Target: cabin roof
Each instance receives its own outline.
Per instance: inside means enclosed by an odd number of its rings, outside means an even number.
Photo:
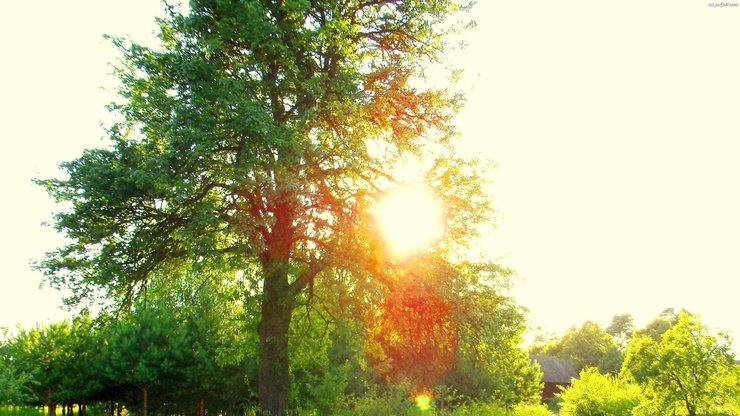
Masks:
[[[533,356],[531,361],[538,362],[543,373],[542,381],[546,383],[566,384],[570,384],[572,378],[578,378],[578,374],[575,370],[573,366],[569,361],[549,356]]]

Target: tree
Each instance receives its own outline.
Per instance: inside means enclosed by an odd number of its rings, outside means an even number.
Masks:
[[[246,345],[239,335],[249,331],[243,329],[256,326],[246,315],[242,285],[246,283],[241,279],[228,279],[221,273],[186,273],[156,282],[147,291],[148,302],[164,306],[173,313],[177,331],[185,331],[189,345],[187,363],[182,369],[183,377],[178,378],[175,383],[167,386],[164,396],[175,413],[189,413],[196,407],[198,416],[203,416],[207,413],[227,412],[241,402],[251,399],[245,390],[248,379],[244,366],[248,355],[255,356],[256,342]]]
[[[594,368],[588,368],[580,372],[579,379],[574,379],[572,385],[559,394],[563,401],[560,408],[562,416],[590,416],[594,415],[611,416],[620,416],[632,414],[631,411],[641,403],[642,397],[639,387],[611,375],[602,375]]]
[[[69,364],[70,352],[70,333],[71,327],[68,321],[64,321],[44,326],[40,326],[27,331],[21,331],[12,341],[12,348],[15,362],[20,372],[29,376],[31,380],[28,385],[32,394],[32,402],[43,405],[47,407],[49,416],[55,416],[57,406],[64,395],[60,387]]]
[[[79,159],[63,164],[67,178],[40,181],[57,200],[71,207],[56,216],[56,227],[73,242],[49,254],[39,266],[53,284],[73,289],[72,304],[103,288],[110,297],[130,304],[154,277],[185,268],[217,268],[227,271],[259,269],[261,287],[255,288],[260,299],[259,400],[264,413],[285,415],[289,387],[288,334],[296,297],[318,277],[335,269],[390,279],[394,265],[370,238],[368,210],[376,194],[391,183],[387,175],[388,166],[408,156],[435,155],[426,178],[448,207],[447,238],[463,244],[490,211],[488,199],[483,197],[476,167],[452,159],[449,143],[454,134],[450,118],[460,99],[444,90],[429,89],[420,79],[426,64],[440,62],[448,29],[443,25],[450,14],[465,7],[454,0],[348,0],[339,2],[324,0],[192,0],[187,15],[168,7],[168,16],[160,21],[161,47],[151,48],[116,38],[124,59],[119,68],[121,102],[110,106],[122,119],[108,129],[110,147],[85,151]],[[455,248],[441,242],[436,249]]]
[[[521,348],[522,336],[526,328],[526,321],[521,308],[516,305],[513,300],[505,295],[501,287],[480,285],[473,290],[465,291],[455,291],[464,299],[456,299],[452,304],[456,306],[457,321],[459,322],[460,346],[455,365],[445,379],[445,383],[469,399],[488,401],[492,400],[509,408],[520,403],[539,402],[542,386],[541,382],[542,374],[537,364],[533,363]],[[484,282],[497,281],[504,284],[505,280],[487,278]],[[493,273],[506,275],[510,271],[500,270]],[[475,268],[475,274],[482,274],[483,270]]]
[[[100,364],[97,360],[102,348],[102,340],[94,329],[94,322],[88,314],[82,314],[73,320],[70,326],[69,338],[66,344],[66,356],[63,362],[61,371],[64,375],[59,385],[60,394],[59,396],[63,406],[67,405],[70,410],[73,403],[78,403],[80,416],[85,416],[87,402],[94,398],[100,391],[105,381],[101,371]]]
[[[595,367],[603,367],[607,371],[611,371],[615,361],[614,354],[617,345],[613,337],[599,325],[591,321],[583,322],[581,327],[570,327],[561,338],[552,340],[543,345],[535,345],[530,352],[536,355],[541,354],[553,356],[570,361],[578,372],[588,366]]]
[[[694,416],[700,413],[713,414],[725,412],[734,414],[738,405],[737,399],[740,395],[740,380],[728,337],[712,335],[696,316],[682,310],[677,317],[676,323],[666,331],[658,341],[648,336],[641,336],[630,342],[621,374],[638,382],[643,386],[649,401],[644,407],[652,412],[660,414],[683,414]]]
[[[610,324],[606,329],[607,333],[613,336],[620,346],[624,347],[631,336],[634,328],[634,321],[631,314],[626,313],[624,314],[618,314],[613,316]]]
[[[4,339],[0,343],[0,404],[18,404],[30,401],[30,396],[29,385],[32,381],[30,374],[23,372],[16,361],[18,357],[13,350],[13,346]]]
[[[165,386],[171,385],[185,377],[183,371],[191,360],[191,345],[185,328],[176,321],[171,310],[163,306],[150,304],[145,307],[141,305],[109,328],[108,343],[103,352],[108,376],[110,380],[136,388],[141,394],[141,408],[143,416],[148,416],[150,393]]]
[[[669,315],[669,311],[671,314],[674,309],[670,308],[663,311],[660,315],[650,322],[643,328],[639,329],[634,332],[634,336],[647,336],[653,339],[654,341],[659,342],[663,334],[675,324],[677,320],[677,315]]]

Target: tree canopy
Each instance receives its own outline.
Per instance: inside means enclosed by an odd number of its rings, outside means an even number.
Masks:
[[[71,242],[48,255],[39,266],[53,284],[72,289],[71,305],[100,293],[123,308],[131,307],[156,279],[170,279],[189,270],[211,272],[218,269],[223,277],[249,273],[255,284],[244,291],[259,301],[259,397],[263,412],[284,415],[289,397],[289,330],[294,310],[307,289],[310,296],[317,280],[342,272],[349,289],[370,294],[398,290],[416,275],[443,300],[456,294],[447,290],[466,286],[453,281],[473,278],[451,254],[464,247],[480,223],[488,219],[492,210],[475,163],[456,159],[451,143],[455,135],[451,119],[462,97],[423,81],[430,64],[441,64],[450,31],[456,27],[447,20],[468,5],[454,0],[309,1],[305,0],[192,0],[186,13],[168,5],[166,17],[159,20],[159,46],[149,47],[119,37],[113,40],[124,56],[117,67],[120,99],[109,107],[120,119],[108,128],[108,148],[86,150],[78,159],[62,164],[67,177],[39,181],[55,199],[70,208],[56,215],[56,226]],[[424,179],[446,208],[444,236],[407,263],[391,257],[371,217],[374,201],[398,181],[387,173],[396,161],[423,158]]]
[[[607,371],[614,371],[613,367],[621,362],[618,356],[617,344],[614,337],[595,322],[586,321],[579,327],[574,326],[570,328],[560,337],[540,345],[533,345],[529,352],[534,355],[550,355],[570,361],[578,372],[587,367],[600,367]]]
[[[630,378],[646,386],[646,396],[648,400],[643,409],[649,414],[682,414],[693,416],[698,414],[737,413],[740,409],[738,401],[740,394],[740,367],[734,361],[734,355],[731,350],[729,339],[721,335],[712,335],[697,317],[683,310],[677,315],[675,323],[656,341],[648,335],[643,335],[634,339],[629,345],[621,375]]]
[[[558,396],[563,400],[560,410],[563,416],[589,416],[593,415],[614,416],[632,415],[631,411],[641,403],[642,397],[639,387],[634,384],[630,384],[612,375],[602,375],[592,366],[581,371],[578,379],[573,380],[573,384]]]

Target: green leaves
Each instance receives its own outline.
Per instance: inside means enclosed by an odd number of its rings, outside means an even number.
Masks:
[[[460,5],[452,1],[419,2],[415,1],[350,2],[341,6],[333,2],[297,0],[266,4],[256,1],[193,1],[188,16],[171,10],[170,16],[160,21],[162,48],[149,48],[121,39],[113,39],[124,55],[119,68],[121,101],[110,108],[122,115],[122,121],[110,128],[111,148],[90,151],[63,166],[69,178],[40,181],[59,202],[71,202],[71,209],[57,216],[56,226],[74,241],[39,264],[51,281],[90,293],[85,287],[108,286],[111,298],[136,292],[139,283],[165,263],[227,257],[245,263],[265,260],[276,241],[274,226],[279,215],[286,215],[293,260],[299,265],[311,258],[334,258],[343,263],[336,246],[349,244],[357,219],[350,214],[366,206],[369,193],[383,184],[385,156],[377,158],[367,152],[366,141],[383,141],[390,145],[389,152],[421,154],[423,148],[444,138],[451,127],[450,111],[457,103],[444,89],[426,90],[412,86],[415,77],[421,76],[423,63],[441,54],[439,24]],[[449,195],[466,189],[457,200],[484,193],[471,185],[479,176],[437,183]],[[469,230],[482,219],[483,205],[453,207]],[[466,231],[459,230],[453,238],[461,238]]]
[[[542,346],[535,347],[538,354],[552,355],[570,361],[578,371],[588,367],[599,367],[605,370],[614,371],[614,364],[619,363],[621,353],[617,348],[617,344],[614,338],[599,325],[591,321],[586,321],[579,327],[570,327],[560,339],[554,340]]]
[[[168,308],[158,305],[149,305],[145,307],[140,307],[110,327],[106,335],[107,347],[104,351],[106,367],[105,371],[109,379],[125,385],[152,390],[173,384],[184,376],[185,364],[191,361],[190,351],[191,351],[189,335],[176,319]]]
[[[590,416],[594,415],[611,416],[618,416],[629,415],[633,409],[639,405],[643,399],[639,387],[628,383],[612,375],[602,375],[594,368],[587,368],[580,372],[579,379],[574,379],[572,385],[559,395],[562,399],[563,403],[560,409],[563,416]]]
[[[243,273],[255,281],[244,293],[261,304],[249,310],[255,321],[268,315],[281,325],[260,325],[262,356],[260,384],[274,387],[274,414],[284,412],[288,364],[287,348],[264,353],[270,345],[286,345],[292,306],[322,278],[362,297],[354,306],[382,302],[376,295],[392,291],[407,267],[381,255],[369,210],[376,196],[397,179],[388,176],[389,166],[399,160],[432,158],[426,179],[449,207],[446,241],[429,250],[430,265],[416,271],[437,284],[440,295],[462,303],[473,279],[479,279],[470,264],[455,264],[451,258],[464,252],[479,224],[489,220],[490,203],[478,166],[451,156],[452,116],[461,98],[442,87],[423,84],[424,69],[443,57],[448,16],[466,6],[457,0],[351,0],[340,2],[325,0],[192,0],[187,15],[168,6],[168,16],[159,21],[161,45],[151,48],[124,39],[113,39],[123,56],[115,71],[120,78],[119,101],[109,107],[121,120],[109,128],[109,147],[85,152],[77,159],[62,165],[66,178],[38,181],[67,209],[56,216],[55,226],[72,241],[49,255],[38,266],[53,284],[73,289],[72,304],[99,292],[115,307],[134,310],[132,317],[124,317],[109,335],[118,343],[110,352],[111,369],[132,385],[153,386],[170,377],[185,337],[166,308],[144,307],[148,288],[191,271],[209,276]],[[508,343],[522,331],[521,314],[505,299],[496,320],[507,325],[499,330],[487,322],[475,344]],[[472,317],[501,299],[495,290],[482,288],[470,304]],[[199,339],[196,353],[213,349],[197,330],[189,334]],[[465,313],[460,306],[454,316],[464,322]],[[266,369],[282,368],[279,376]]]
[[[740,380],[738,376],[738,366],[735,364],[729,341],[726,337],[712,335],[695,316],[683,311],[677,316],[676,321],[657,341],[645,335],[633,339],[629,344],[622,371],[623,375],[640,383],[648,400],[644,407],[645,412],[688,414],[693,415],[700,413],[732,413],[738,406],[737,399],[740,395]]]

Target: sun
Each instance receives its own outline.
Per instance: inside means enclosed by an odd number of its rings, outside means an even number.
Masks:
[[[404,185],[389,192],[381,199],[376,207],[375,216],[388,248],[393,255],[403,257],[425,249],[442,235],[444,226],[441,203],[432,191],[427,187],[415,184],[413,185]]]

